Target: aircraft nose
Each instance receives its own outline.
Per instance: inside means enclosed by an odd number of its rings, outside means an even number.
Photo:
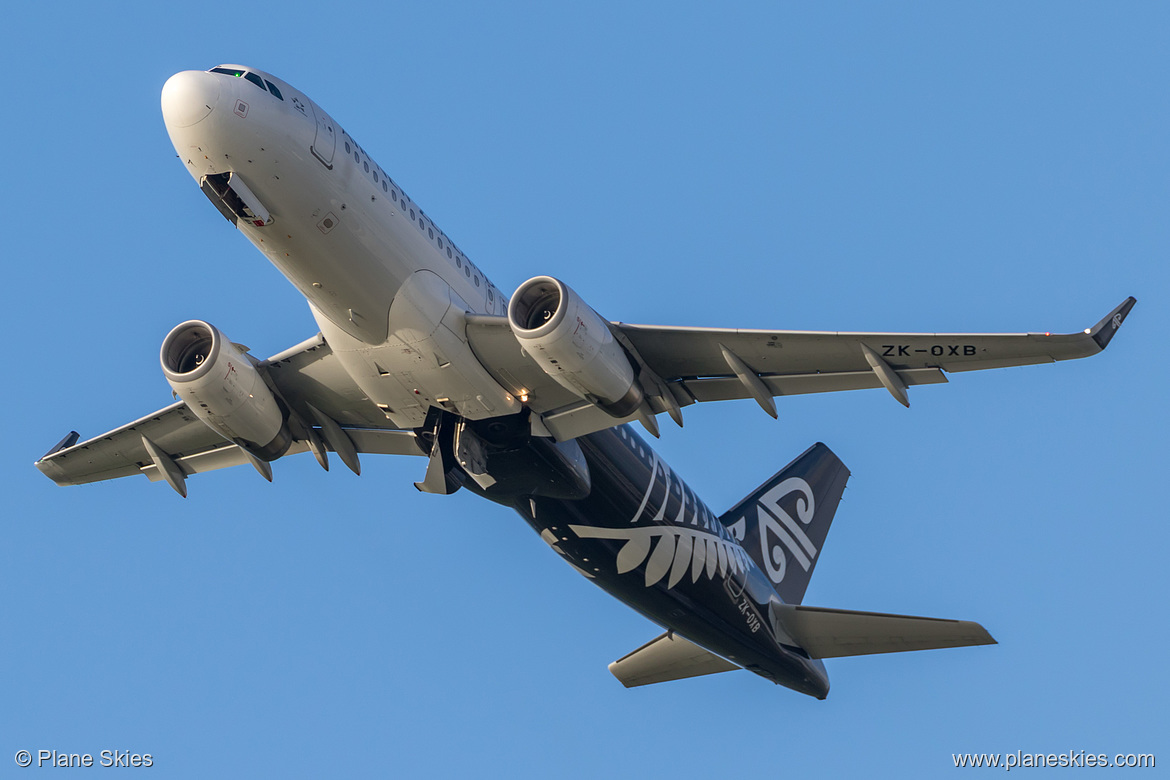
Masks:
[[[184,71],[174,75],[167,80],[162,91],[161,102],[164,121],[167,126],[181,128],[189,127],[201,121],[212,113],[220,97],[221,77],[215,74],[199,71]]]

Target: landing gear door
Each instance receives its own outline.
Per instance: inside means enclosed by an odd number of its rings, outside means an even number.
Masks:
[[[336,145],[336,137],[333,120],[319,108],[315,106],[314,111],[316,122],[316,134],[311,149],[313,155],[319,159],[327,168],[332,169],[332,162]]]

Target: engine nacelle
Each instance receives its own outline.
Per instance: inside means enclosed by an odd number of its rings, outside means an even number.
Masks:
[[[178,325],[165,338],[160,351],[160,359],[164,375],[175,392],[194,414],[214,430],[264,461],[275,460],[289,449],[291,438],[285,415],[272,392],[252,362],[221,332],[205,321],[192,320]]]
[[[523,283],[511,298],[508,309],[508,318],[513,331],[527,354],[552,378],[567,389],[595,404],[615,417],[624,417],[633,413],[643,402],[643,393],[630,358],[614,337],[606,321],[591,308],[569,287],[555,278],[540,275]]]

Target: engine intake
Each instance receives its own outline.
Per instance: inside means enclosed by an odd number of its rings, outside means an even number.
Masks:
[[[172,388],[194,414],[215,431],[265,461],[275,460],[287,451],[292,441],[285,413],[255,365],[215,327],[204,321],[192,320],[178,325],[164,339],[160,352],[161,369]]]
[[[512,297],[508,309],[508,318],[513,331],[525,351],[550,377],[575,394],[590,401],[614,417],[627,417],[643,404],[643,391],[636,379],[635,368],[626,352],[615,339],[607,322],[590,307],[569,287],[559,280],[548,276],[538,276],[523,283]]]

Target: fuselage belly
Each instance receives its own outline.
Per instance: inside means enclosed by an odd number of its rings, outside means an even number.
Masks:
[[[173,76],[164,89],[162,105],[173,144],[190,173],[220,209],[305,297],[330,349],[363,392],[399,428],[420,430],[435,407],[469,421],[506,417],[527,421],[522,401],[490,376],[468,347],[463,318],[469,313],[503,314],[508,300],[326,112],[289,84],[255,70],[224,66],[209,73],[189,71]],[[780,600],[770,582],[722,523],[631,428],[623,426],[584,436],[568,447],[526,436],[518,445],[524,452],[496,455],[496,460],[551,465],[543,486],[501,482],[492,489],[460,476],[467,488],[515,509],[568,563],[608,592],[662,626],[780,684],[823,698],[829,688],[823,665],[786,643],[773,611]]]

